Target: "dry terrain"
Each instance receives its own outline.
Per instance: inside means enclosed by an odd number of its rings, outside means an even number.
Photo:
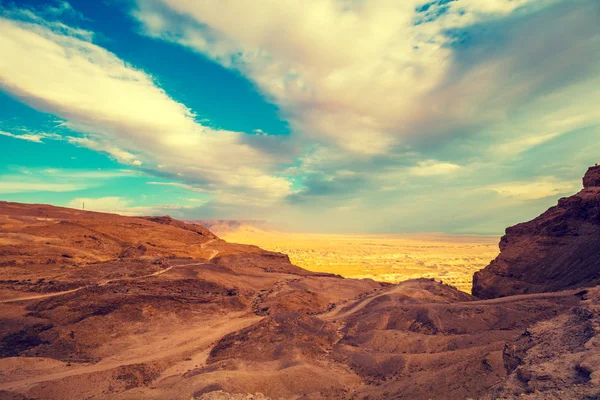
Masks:
[[[219,226],[215,226],[214,232],[228,242],[252,244],[268,250],[288,254],[292,263],[308,270],[338,274],[348,278],[369,278],[380,281],[394,283],[422,277],[439,279],[464,291],[470,293],[473,273],[485,267],[498,253],[498,237],[492,236],[430,234],[394,235],[349,235],[288,233],[262,230],[254,227],[241,225],[231,229],[218,230]]]
[[[474,275],[473,294],[481,298],[500,297],[528,293],[543,292],[585,286],[594,286],[600,284],[600,201],[600,165],[590,167],[583,179],[583,189],[572,196],[559,199],[558,204],[531,221],[518,224],[506,229],[506,233],[500,240],[500,254],[489,266]]]
[[[176,400],[298,399],[305,400],[462,399],[600,399],[600,290],[587,277],[589,253],[579,253],[586,275],[573,274],[572,263],[557,264],[552,271],[555,277],[569,276],[568,291],[554,284],[548,293],[523,294],[483,300],[431,279],[415,279],[393,284],[310,271],[293,265],[285,254],[263,250],[256,246],[228,243],[201,226],[162,217],[127,217],[47,206],[0,202],[0,400],[148,399]],[[404,245],[381,254],[416,253],[453,255],[459,265],[464,263],[458,249],[491,246],[485,242],[395,237]],[[320,235],[324,248],[312,243],[321,251],[359,247],[369,257],[368,246],[385,248],[391,238],[356,238],[360,246],[346,236],[336,241]],[[600,224],[596,202],[565,202],[566,215],[577,215],[585,230]],[[561,244],[577,243],[581,236],[563,235]],[[538,255],[554,241],[535,242]],[[507,268],[523,259],[517,256]]]

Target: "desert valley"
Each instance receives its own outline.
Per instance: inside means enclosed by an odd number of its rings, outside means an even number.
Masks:
[[[257,245],[263,249],[288,254],[292,263],[308,270],[337,274],[347,278],[362,279],[367,278],[385,282],[395,283],[416,278],[433,278],[456,287],[460,290],[470,293],[473,273],[483,268],[498,255],[498,236],[427,234],[381,235],[352,235],[291,233],[258,228],[248,224],[243,224],[232,229],[219,225],[212,227],[210,223],[197,222],[208,227],[221,238],[229,242]]]
[[[600,0],[0,0],[0,400],[600,400],[600,55]]]
[[[367,279],[349,279],[333,273],[311,271],[293,265],[285,254],[263,250],[255,246],[224,241],[204,227],[166,217],[128,217],[42,205],[0,202],[0,286],[0,399],[452,399],[597,399],[600,395],[600,181],[600,167],[591,167],[583,178],[584,188],[533,220],[509,228],[500,242],[500,254],[492,263],[475,274],[471,294],[430,278],[413,279],[394,284]],[[484,241],[482,251],[490,251]]]

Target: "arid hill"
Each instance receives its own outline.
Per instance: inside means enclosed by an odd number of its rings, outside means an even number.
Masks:
[[[573,290],[482,300],[430,279],[417,279],[394,285],[306,271],[291,264],[284,254],[264,251],[256,247],[226,243],[200,226],[162,217],[136,218],[46,206],[0,203],[0,399],[463,399],[467,398],[592,399],[600,395],[599,288]]]
[[[582,287],[597,286],[600,282],[600,166],[594,166],[589,168],[583,179],[583,189],[578,193],[570,197],[560,199],[557,206],[552,207],[534,220],[507,228],[500,242],[501,253],[488,267],[474,274],[472,294],[481,298],[493,298],[518,294],[547,292]]]

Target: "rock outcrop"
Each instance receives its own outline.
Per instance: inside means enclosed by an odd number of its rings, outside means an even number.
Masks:
[[[500,242],[500,254],[491,264],[474,275],[472,293],[477,297],[487,299],[522,294],[556,291],[580,287],[590,287],[600,283],[600,166],[594,166],[589,168],[583,179],[583,190],[570,197],[560,199],[557,205],[549,209],[534,220],[507,228]]]
[[[554,399],[600,399],[600,353],[598,349],[600,342],[600,304],[600,288],[584,289],[578,293],[582,300],[578,306],[574,307],[568,312],[562,313],[553,319],[542,321],[528,328],[515,340],[506,344],[503,353],[504,363],[508,376],[489,391],[482,399],[488,400],[497,399],[527,399],[531,400]]]

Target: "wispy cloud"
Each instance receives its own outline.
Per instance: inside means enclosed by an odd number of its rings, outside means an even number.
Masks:
[[[4,50],[0,67],[0,87],[35,108],[52,113],[64,119],[64,126],[88,135],[82,138],[68,138],[72,143],[107,153],[124,163],[150,168],[160,164],[162,174],[171,174],[191,183],[201,183],[210,188],[218,187],[222,191],[242,192],[246,195],[271,199],[285,197],[290,184],[285,178],[274,175],[275,161],[272,154],[264,151],[260,145],[254,146],[259,137],[247,141],[243,133],[213,129],[196,122],[194,112],[168,95],[149,74],[128,64],[111,53],[91,42],[91,37],[66,29],[60,24],[46,21],[30,12],[12,10],[0,19],[0,47]],[[31,14],[27,21],[11,17]]]
[[[101,142],[85,137],[79,137],[41,132],[16,134],[8,132],[0,131],[0,135],[16,139],[28,141],[36,143],[42,143],[46,140],[50,140],[65,141],[75,145],[106,153],[113,158],[122,163],[136,166],[140,166],[144,163],[138,160],[136,155],[132,153],[105,142]]]
[[[76,198],[68,202],[65,206],[72,208],[80,208],[85,207],[86,210],[132,216],[166,215],[174,212],[178,214],[184,209],[193,207],[188,205],[170,204],[143,206],[135,205],[134,201],[130,199],[113,196],[112,197],[90,198]]]
[[[546,177],[534,182],[514,182],[496,185],[489,187],[490,190],[497,193],[502,196],[510,198],[516,198],[520,200],[535,200],[562,194],[568,194],[573,192],[578,188],[572,181],[561,182],[552,177]]]
[[[30,174],[36,176],[43,176],[47,178],[60,179],[97,179],[97,180],[132,176],[139,175],[138,171],[122,169],[118,170],[86,170],[78,169],[74,170],[54,168],[39,168],[37,169],[31,169],[25,170]]]
[[[185,189],[190,191],[199,192],[206,192],[208,191],[202,188],[198,187],[196,187],[191,185],[178,182],[166,182],[150,181],[145,183],[151,185],[170,186]]]
[[[30,182],[26,181],[0,181],[0,193],[3,194],[24,193],[31,192],[71,192],[85,189],[90,187],[90,185],[82,183],[77,184],[71,183],[49,183],[41,181]]]
[[[141,165],[141,161],[137,159],[137,155],[116,146],[106,141],[100,141],[84,137],[68,137],[66,139],[69,143],[106,153],[118,161],[125,164],[130,164],[138,166]]]
[[[15,134],[8,132],[0,131],[0,135],[22,140],[38,143],[42,143],[44,138],[45,139],[57,140],[61,139],[61,136],[56,134],[44,133],[41,132],[37,133],[29,133]]]
[[[418,162],[418,166],[412,167],[409,170],[410,174],[417,176],[424,176],[445,175],[454,173],[460,170],[462,168],[458,165],[450,163],[438,162],[434,160],[430,160],[426,161]]]
[[[17,170],[12,170],[0,174],[0,194],[28,193],[37,192],[70,192],[83,190],[97,187],[105,184],[108,180],[136,175],[136,171],[120,170],[113,171],[93,170],[76,170],[49,168],[21,168]]]

